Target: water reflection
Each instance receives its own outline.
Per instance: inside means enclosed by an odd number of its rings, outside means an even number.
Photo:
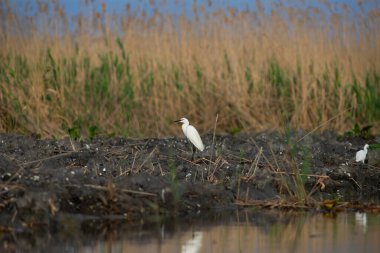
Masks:
[[[188,253],[205,252],[361,252],[376,252],[380,246],[380,214],[352,213],[341,213],[334,217],[328,217],[321,214],[303,213],[282,213],[271,211],[263,211],[261,212],[245,212],[211,215],[201,214],[195,217],[179,220],[172,219],[128,224],[117,219],[110,219],[105,222],[99,219],[85,219],[81,217],[62,217],[63,224],[59,231],[41,234],[13,234],[13,245],[7,234],[0,235],[1,241],[1,248],[8,252],[16,250],[20,252],[114,252],[184,252]],[[8,248],[4,248],[5,242]]]
[[[193,237],[187,241],[182,245],[182,249],[181,252],[184,253],[198,253],[200,250],[202,245],[203,233],[204,232],[197,231],[199,232],[194,232]]]
[[[367,214],[365,213],[364,213],[359,212],[355,213],[355,221],[358,227],[362,229],[362,232],[366,233],[367,231]]]

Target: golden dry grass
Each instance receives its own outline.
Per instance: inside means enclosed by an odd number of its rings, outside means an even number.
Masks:
[[[373,132],[379,132],[380,121],[379,90],[380,44],[379,35],[380,19],[379,10],[375,9],[368,12],[358,12],[354,18],[348,18],[348,14],[333,12],[325,13],[316,8],[302,9],[291,8],[280,5],[267,16],[259,7],[257,12],[241,12],[231,8],[227,11],[202,12],[202,6],[194,8],[199,19],[189,20],[183,15],[176,22],[170,15],[157,13],[152,16],[139,15],[128,10],[124,16],[106,14],[104,4],[102,13],[94,12],[90,17],[78,16],[75,33],[62,32],[63,28],[68,29],[68,18],[61,7],[52,1],[49,7],[56,6],[54,19],[46,15],[45,5],[40,5],[40,16],[45,15],[45,23],[37,29],[35,20],[28,21],[29,27],[23,27],[22,18],[8,10],[0,19],[4,21],[0,34],[0,67],[4,69],[0,74],[0,100],[1,110],[0,131],[17,131],[25,133],[37,133],[43,136],[65,136],[70,128],[76,128],[85,134],[90,126],[97,126],[101,133],[134,136],[161,136],[179,133],[176,125],[171,124],[172,120],[185,116],[199,128],[202,133],[212,132],[215,115],[219,112],[218,132],[282,130],[286,127],[301,128],[310,130],[336,116],[319,130],[330,128],[341,132],[351,129],[356,122],[360,125],[374,124]],[[125,58],[117,42],[118,37],[125,51]],[[122,35],[114,31],[120,28]],[[289,14],[289,21],[283,14]],[[373,95],[369,100],[367,92]]]

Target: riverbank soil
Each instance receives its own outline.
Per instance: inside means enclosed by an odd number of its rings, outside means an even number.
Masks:
[[[191,162],[192,148],[185,138],[137,139],[96,137],[92,140],[73,140],[69,138],[57,140],[10,134],[0,134],[0,225],[2,231],[16,231],[20,230],[59,227],[56,217],[60,214],[67,214],[117,217],[133,222],[149,217],[172,215],[178,217],[191,215],[199,212],[228,210],[251,205],[274,208],[325,208],[329,210],[336,207],[350,206],[360,209],[378,209],[380,190],[380,160],[378,152],[369,150],[367,163],[358,163],[354,160],[356,151],[363,148],[364,144],[378,142],[379,136],[366,140],[359,138],[341,138],[333,132],[306,135],[306,132],[294,132],[289,134],[270,133],[230,135],[206,135],[202,137],[206,147],[205,151],[196,153],[195,160]]]

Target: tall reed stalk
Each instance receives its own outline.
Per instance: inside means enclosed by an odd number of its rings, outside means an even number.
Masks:
[[[75,26],[58,1],[38,2],[39,10],[34,16],[26,18],[12,9],[8,1],[0,1],[0,45],[0,132],[13,131],[24,133],[36,133],[46,137],[67,135],[73,129],[80,135],[89,135],[92,129],[97,129],[97,133],[131,136],[161,136],[179,133],[170,120],[185,116],[197,122],[197,126],[201,132],[212,132],[214,115],[219,114],[218,130],[224,132],[274,130],[282,130],[287,126],[309,130],[341,113],[338,117],[318,130],[329,128],[344,132],[357,124],[374,124],[373,131],[380,132],[380,84],[379,80],[380,58],[380,42],[379,38],[380,12],[376,7],[368,11],[355,11],[347,6],[339,6],[339,12],[327,2],[321,4],[329,11],[316,8],[303,8],[289,7],[281,3],[274,7],[269,15],[261,7],[260,1],[256,1],[257,11],[240,11],[235,9],[206,11],[203,5],[194,7],[194,17],[191,21],[184,15],[174,18],[169,14],[157,12],[150,16],[142,12],[134,13],[127,5],[125,13],[112,15],[107,12],[107,5],[89,15],[78,15]],[[348,108],[354,108],[346,113],[342,113]],[[154,7],[157,2],[149,1]]]

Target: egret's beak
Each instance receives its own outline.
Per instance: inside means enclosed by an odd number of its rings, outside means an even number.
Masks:
[[[176,121],[172,121],[175,123],[181,123],[181,120],[174,120]]]

